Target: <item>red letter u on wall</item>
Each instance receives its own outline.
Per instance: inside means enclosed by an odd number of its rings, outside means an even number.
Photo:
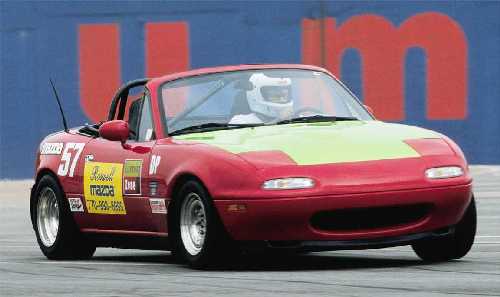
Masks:
[[[86,24],[79,26],[79,61],[80,83],[80,102],[85,113],[91,120],[96,121],[106,120],[110,102],[114,94],[121,84],[121,72],[120,57],[121,53],[120,40],[120,32],[118,24]],[[155,77],[189,69],[189,37],[188,26],[186,22],[163,22],[159,23],[145,23],[145,68],[147,77]]]
[[[86,115],[95,122],[106,120],[109,104],[115,92],[121,83],[120,52],[120,47],[119,28],[117,24],[94,24],[90,25],[80,25],[79,30],[79,57],[80,79],[80,103]]]

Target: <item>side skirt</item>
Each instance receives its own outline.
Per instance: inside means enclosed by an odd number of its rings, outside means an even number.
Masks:
[[[131,232],[104,230],[106,231],[96,230],[91,231],[89,230],[82,230],[89,241],[92,241],[98,247],[108,247],[124,249],[133,249],[156,250],[170,250],[170,243],[167,234],[150,232]]]

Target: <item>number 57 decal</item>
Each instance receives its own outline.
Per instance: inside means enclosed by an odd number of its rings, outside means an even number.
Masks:
[[[61,162],[58,169],[58,175],[62,176],[66,176],[73,177],[75,168],[77,164],[79,157],[83,150],[85,143],[66,143],[64,150],[61,157]]]

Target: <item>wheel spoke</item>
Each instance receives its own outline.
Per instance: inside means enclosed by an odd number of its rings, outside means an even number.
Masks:
[[[186,251],[192,255],[197,255],[201,250],[205,241],[206,231],[206,226],[205,209],[200,196],[195,193],[190,193],[184,200],[181,207],[180,220],[181,238]]]
[[[37,212],[37,227],[40,238],[43,244],[47,247],[52,246],[55,242],[57,237],[59,226],[59,208],[57,198],[54,191],[48,187],[42,190],[38,199]]]

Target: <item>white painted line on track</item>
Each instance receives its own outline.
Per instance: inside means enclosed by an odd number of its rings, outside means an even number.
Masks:
[[[492,198],[492,199],[496,198],[500,198],[500,193],[498,192],[474,192],[475,197],[480,199],[483,198]]]
[[[145,263],[123,262],[109,262],[79,261],[53,261],[49,260],[45,261],[25,262],[9,261],[1,261],[0,259],[0,263],[5,264],[23,265],[30,264],[42,264],[59,265],[57,264],[64,265],[107,265],[126,266],[124,265],[131,266],[152,266],[152,265],[156,266],[168,264],[166,263]]]
[[[153,265],[157,266],[161,265],[165,265],[165,263],[157,263],[151,262],[145,263],[123,262],[108,262],[88,261],[38,261],[32,263],[39,264],[49,264],[54,265],[52,264],[69,265],[106,265],[127,266],[149,266]]]
[[[476,187],[488,186],[495,187],[500,185],[500,183],[498,182],[493,182],[483,181],[481,182],[473,182],[473,187],[478,188]]]
[[[482,206],[487,205],[493,205],[500,204],[500,196],[499,199],[487,198],[481,199],[481,198],[476,200],[476,202],[477,204]]]
[[[474,244],[479,244],[494,245],[500,245],[500,242],[474,242]]]

